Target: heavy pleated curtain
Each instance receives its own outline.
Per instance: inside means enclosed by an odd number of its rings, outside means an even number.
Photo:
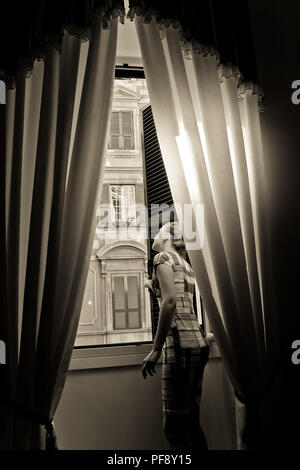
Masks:
[[[282,386],[280,376],[278,323],[275,294],[273,290],[271,262],[269,254],[268,214],[266,204],[267,176],[264,171],[263,158],[263,149],[259,115],[260,95],[259,88],[253,84],[241,82],[239,68],[233,65],[221,65],[217,48],[182,42],[182,32],[179,24],[173,27],[172,22],[157,21],[153,12],[146,17],[140,10],[136,9],[135,23],[139,41],[156,129],[174,201],[184,211],[184,205],[193,207],[192,215],[195,222],[197,204],[204,206],[204,244],[202,249],[190,250],[189,255],[207,314],[236,394],[237,410],[238,448],[268,448],[275,444],[271,416],[275,413]]]
[[[43,61],[35,61],[31,76],[27,78],[22,68],[16,72],[15,87],[6,90],[6,113],[1,106],[1,275],[4,288],[1,292],[1,339],[7,344],[7,364],[1,368],[0,427],[1,447],[5,449],[36,449],[45,447],[45,433],[48,447],[55,447],[52,425],[52,420],[62,392],[77,330],[89,263],[95,225],[95,205],[101,191],[101,180],[104,169],[104,150],[107,143],[108,127],[112,96],[118,21],[116,17],[111,19],[110,28],[104,29],[100,20],[90,28],[90,40],[86,43],[65,31],[60,52],[50,45],[46,46]]]

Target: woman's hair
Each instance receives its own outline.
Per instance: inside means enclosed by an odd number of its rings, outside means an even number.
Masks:
[[[188,257],[185,244],[178,222],[172,222],[168,225],[170,225],[169,229],[170,233],[172,236],[173,240],[173,244],[175,248],[179,255],[183,257],[184,259],[188,260]]]

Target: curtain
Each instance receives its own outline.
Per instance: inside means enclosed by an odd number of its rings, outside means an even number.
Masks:
[[[31,72],[36,59],[43,59],[46,54],[46,48],[50,44],[61,50],[64,34],[64,29],[68,30],[70,34],[74,34],[79,38],[86,39],[90,36],[91,26],[96,23],[102,24],[104,28],[109,27],[111,18],[120,17],[120,21],[123,22],[125,13],[123,0],[78,0],[74,1],[66,0],[26,0],[26,2],[6,2],[5,11],[1,11],[0,22],[0,79],[6,82],[7,86],[11,87],[15,86],[16,78],[16,72],[21,69],[26,72]]]
[[[204,246],[188,251],[202,298],[228,373],[231,379],[237,399],[237,417],[239,434],[239,448],[269,448],[280,439],[278,432],[273,432],[272,415],[284,390],[281,378],[278,318],[272,275],[266,201],[267,176],[263,167],[263,149],[259,115],[261,96],[259,87],[244,80],[237,65],[222,62],[215,45],[190,44],[182,35],[184,28],[170,20],[173,11],[164,17],[155,10],[144,10],[133,5],[130,14],[135,20],[156,129],[175,205],[184,209],[191,206],[193,223],[197,222],[197,207],[204,207],[204,227],[198,225],[199,238],[204,231]],[[179,221],[183,223],[183,215],[178,212]],[[277,418],[280,411],[276,408]]]
[[[208,52],[211,47],[217,50],[222,64],[230,63],[238,67],[245,80],[249,82],[257,82],[258,80],[255,56],[252,39],[250,19],[246,0],[228,0],[220,2],[219,0],[163,0],[129,0],[129,9],[127,17],[132,20],[135,15],[143,17],[143,21],[148,22],[154,17],[159,26],[171,26],[178,30],[183,50],[203,51]]]
[[[65,31],[59,52],[53,45],[45,44],[43,61],[35,61],[30,78],[25,75],[23,66],[14,71],[15,87],[6,89],[6,112],[1,107],[1,180],[0,193],[1,209],[0,238],[1,260],[1,282],[7,289],[1,289],[1,339],[6,342],[7,364],[1,368],[0,426],[1,446],[5,449],[33,449],[44,448],[46,435],[47,448],[56,447],[52,420],[62,392],[75,340],[87,275],[96,221],[96,202],[100,198],[104,165],[104,151],[107,144],[113,85],[117,32],[117,12],[110,20],[109,28],[104,29],[101,14],[90,27],[88,43]]]

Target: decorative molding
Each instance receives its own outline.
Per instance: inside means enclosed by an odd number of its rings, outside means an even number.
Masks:
[[[104,260],[100,260],[101,262],[101,274],[102,278],[105,278],[106,274],[106,261]]]
[[[120,334],[123,335],[131,333],[147,333],[152,331],[151,327],[141,327],[143,328],[127,329],[118,329],[112,330],[114,329],[108,330],[107,329],[107,334],[114,335]]]
[[[148,274],[148,259],[144,259],[144,269],[146,274]]]
[[[129,88],[118,85],[114,90],[114,100],[124,99],[127,100],[134,100],[138,101],[141,99],[141,95],[137,93],[133,90]]]
[[[102,260],[103,258],[106,259],[108,258],[108,253],[116,248],[132,247],[133,248],[143,253],[143,258],[147,255],[147,251],[146,247],[142,244],[138,242],[131,240],[118,240],[102,247],[96,254],[97,258]],[[112,259],[120,259],[120,256],[117,257]],[[127,257],[131,259],[131,256]]]

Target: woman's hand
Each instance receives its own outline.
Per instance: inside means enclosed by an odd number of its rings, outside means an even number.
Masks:
[[[153,371],[155,374],[155,366],[161,354],[161,350],[153,349],[152,349],[148,355],[147,355],[143,361],[142,372],[144,379],[146,379],[147,375],[147,373],[153,376]]]
[[[152,280],[150,279],[145,279],[144,282],[145,288],[146,286],[149,290],[152,289]]]

